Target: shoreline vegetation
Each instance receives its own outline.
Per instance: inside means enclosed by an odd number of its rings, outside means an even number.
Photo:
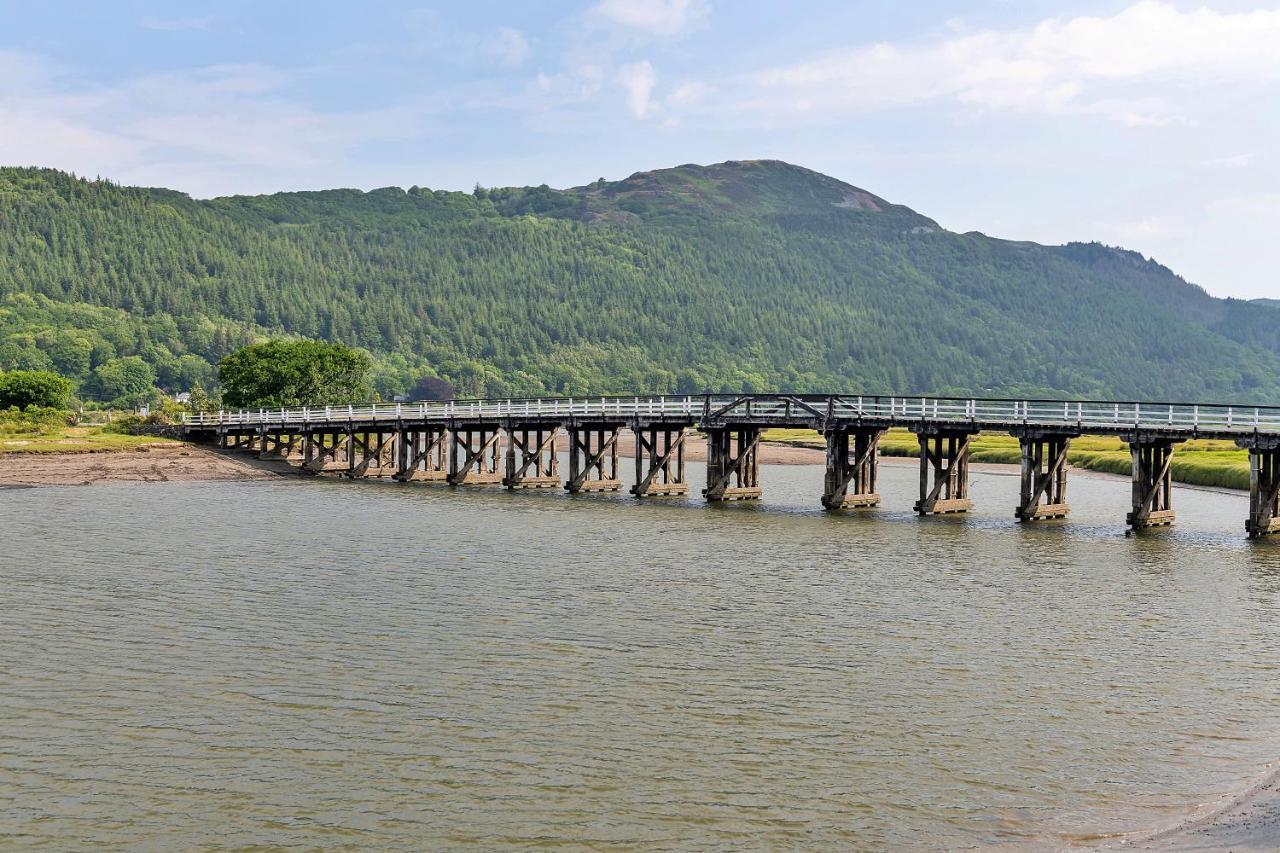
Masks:
[[[62,467],[69,472],[78,466],[73,457],[88,454],[121,453],[152,450],[185,453],[191,462],[181,479],[201,479],[198,459],[228,456],[181,440],[141,432],[144,426],[138,418],[123,418],[107,424],[69,424],[51,419],[39,422],[26,418],[18,422],[0,422],[0,458],[24,455],[72,456]],[[1173,480],[1186,485],[1247,491],[1250,475],[1248,454],[1228,441],[1196,440],[1177,446],[1172,464]],[[825,448],[824,439],[811,430],[771,430],[764,432],[761,462],[765,464],[822,464]],[[1117,437],[1084,437],[1074,440],[1068,455],[1070,465],[1077,469],[1128,477],[1132,469],[1129,450]],[[1018,439],[1008,435],[983,433],[973,437],[970,461],[979,464],[1016,466],[1021,463]],[[905,430],[891,430],[882,437],[880,451],[886,459],[919,457],[917,438]],[[39,485],[26,477],[16,479],[16,463],[0,465],[0,484]],[[278,466],[268,469],[245,465],[237,468],[244,476],[267,476],[289,472]],[[222,463],[210,463],[212,479],[226,479],[230,473]],[[623,456],[633,455],[632,438],[627,434],[619,444]],[[705,457],[696,441],[689,446],[688,459],[697,460]],[[138,480],[153,480],[151,465],[139,463],[145,472]],[[117,479],[125,479],[122,466],[116,463]],[[53,482],[66,483],[67,478],[57,477]],[[81,462],[79,467],[90,468],[92,463]]]
[[[126,451],[159,444],[182,444],[177,440],[144,433],[144,419],[133,415],[115,416],[111,413],[103,413],[107,420],[100,423],[86,423],[73,413],[56,409],[42,409],[33,407],[23,411],[12,409],[0,412],[0,454],[24,453],[28,454],[49,453],[73,454]]]

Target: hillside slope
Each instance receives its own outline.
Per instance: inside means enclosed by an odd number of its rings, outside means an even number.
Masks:
[[[465,393],[501,395],[651,391],[754,390],[916,392],[1280,401],[1280,307],[1212,298],[1159,265],[1126,251],[1090,244],[1050,247],[945,231],[925,216],[827,176],[773,160],[663,169],[562,191],[544,187],[493,189],[468,194],[420,189],[342,190],[196,201],[176,192],[89,182],[51,170],[0,169],[0,368],[52,366],[78,378],[107,358],[136,353],[157,366],[161,383],[173,388],[212,379],[212,362],[245,339],[276,332],[344,341],[371,349],[379,360],[378,389],[385,395],[405,391],[418,375],[441,374]]]

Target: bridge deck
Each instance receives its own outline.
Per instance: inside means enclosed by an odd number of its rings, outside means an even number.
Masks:
[[[987,399],[912,397],[782,395],[646,396],[404,403],[353,406],[231,411],[194,414],[181,427],[193,435],[264,428],[272,430],[338,428],[371,428],[380,426],[463,422],[504,424],[683,423],[711,429],[733,425],[753,425],[768,428],[807,428],[825,432],[853,424],[926,430],[952,428],[970,431],[1040,431],[1050,434],[1087,435],[1165,435],[1173,439],[1212,438],[1233,440],[1254,436],[1280,442],[1280,407],[1138,402]]]

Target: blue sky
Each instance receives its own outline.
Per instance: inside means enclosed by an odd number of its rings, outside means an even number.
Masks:
[[[0,1],[0,164],[52,166],[129,183],[172,187],[200,196],[339,186],[575,185],[673,164],[769,157],[809,166],[921,211],[953,230],[1053,243],[1096,239],[1150,254],[1216,295],[1280,297],[1280,1],[972,2],[731,2],[720,0],[424,3],[404,2],[17,2]]]

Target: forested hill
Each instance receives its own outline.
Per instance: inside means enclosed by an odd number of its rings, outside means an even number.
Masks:
[[[726,390],[917,392],[1241,400],[1280,403],[1280,306],[1217,299],[1137,254],[1090,243],[1053,247],[948,232],[926,217],[834,179],[778,161],[678,167],[562,191],[544,187],[447,192],[424,189],[339,190],[197,201],[174,191],[123,187],[48,170],[0,169],[0,368],[54,368],[91,385],[95,367],[134,354],[155,366],[160,384],[172,391],[211,381],[217,358],[253,339],[279,333],[348,342],[372,350],[378,361],[377,387],[384,396],[404,392],[422,375],[441,375],[465,394],[498,395]]]

